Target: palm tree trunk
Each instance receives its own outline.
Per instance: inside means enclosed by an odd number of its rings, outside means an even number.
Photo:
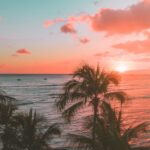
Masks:
[[[98,112],[96,111],[98,111],[97,106],[98,108],[98,102],[97,98],[94,98],[93,102],[94,110],[93,123],[93,129],[92,133],[93,143],[93,149],[95,150],[96,148],[96,135],[95,137],[96,133],[95,135],[96,131],[96,121]]]
[[[92,134],[93,142],[93,146],[95,149],[95,136],[96,124],[96,109],[94,107],[94,111],[93,124],[93,129]]]

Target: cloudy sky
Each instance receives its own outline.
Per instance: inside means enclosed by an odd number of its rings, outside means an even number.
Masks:
[[[120,66],[126,66],[127,70],[150,70],[150,0],[0,0],[0,73],[70,73],[77,67],[82,64],[87,63],[94,65],[98,63],[102,66],[109,69],[115,69]]]

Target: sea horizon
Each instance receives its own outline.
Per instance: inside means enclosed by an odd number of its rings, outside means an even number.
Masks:
[[[74,73],[69,72],[71,73],[0,73],[0,75],[71,75]],[[150,74],[150,69],[146,70],[129,70],[122,73],[119,72],[114,70],[108,71],[106,72],[115,72],[121,75],[130,74],[138,74],[136,75],[141,74],[148,74],[146,75]]]
[[[0,0],[0,149],[7,150],[49,150],[53,149],[60,150],[145,150],[150,150],[150,0],[46,0]]]
[[[0,75],[0,87],[9,95],[17,99],[18,106],[20,111],[27,112],[31,108],[41,114],[47,117],[50,122],[58,123],[62,124],[64,122],[62,118],[60,118],[60,113],[56,110],[55,105],[56,96],[61,93],[64,83],[71,79],[71,76],[66,74],[12,74],[14,75],[8,74],[10,75]],[[127,124],[134,124],[135,122],[148,121],[150,116],[150,94],[149,96],[150,90],[150,81],[149,74],[129,74],[121,73],[121,80],[120,85],[118,88],[126,92],[132,100],[125,105],[125,113]],[[74,133],[78,130],[78,126],[81,125],[83,116],[79,112],[79,116],[75,120],[71,128],[67,127],[63,127],[65,134],[70,133]],[[133,144],[136,145],[149,146],[150,138],[149,132],[142,138],[145,138]],[[64,142],[65,137],[60,138],[62,139],[58,139],[59,143],[65,147]],[[83,114],[89,114],[89,109],[83,110]]]

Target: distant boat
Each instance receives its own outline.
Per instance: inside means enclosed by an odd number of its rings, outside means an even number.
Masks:
[[[44,80],[47,80],[47,78],[44,78]]]
[[[18,77],[17,81],[21,81],[20,77],[19,79]]]

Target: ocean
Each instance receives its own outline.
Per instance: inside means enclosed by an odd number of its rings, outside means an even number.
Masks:
[[[62,89],[64,83],[72,77],[69,75],[0,75],[0,88],[6,92],[9,95],[17,99],[17,102],[19,110],[25,112],[31,108],[35,110],[39,113],[43,115],[48,119],[49,123],[53,123],[57,122],[62,124],[62,130],[63,132],[62,137],[54,141],[54,145],[65,147],[64,142],[65,144],[65,138],[63,138],[67,133],[72,133],[79,129],[80,125],[82,122],[82,118],[84,113],[86,114],[88,113],[88,109],[82,113],[78,112],[78,117],[74,119],[72,125],[65,124],[62,118],[60,112],[56,109],[55,105],[55,101],[57,96],[57,94],[61,93]],[[150,74],[137,74],[131,73],[133,74],[121,74],[121,82],[117,89],[124,90],[128,94],[130,98],[124,107],[124,117],[127,125],[132,125],[138,123],[144,122],[145,121],[150,122]],[[141,138],[136,141],[133,141],[133,145],[139,146],[150,146],[150,128],[146,134],[141,135]]]

